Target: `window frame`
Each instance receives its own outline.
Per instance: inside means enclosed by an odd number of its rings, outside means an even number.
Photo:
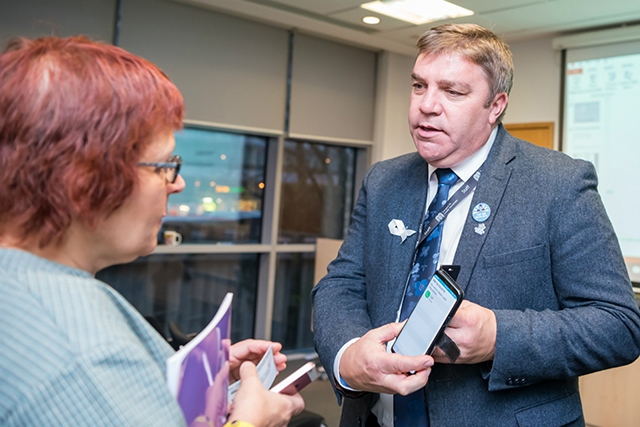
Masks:
[[[185,120],[183,126],[215,131],[249,134],[268,138],[265,180],[266,184],[263,205],[261,244],[230,243],[220,244],[210,243],[194,244],[184,244],[176,246],[159,245],[152,254],[195,254],[200,253],[215,254],[250,253],[259,255],[259,267],[254,332],[255,338],[270,340],[272,335],[273,310],[276,284],[276,271],[279,254],[290,253],[315,253],[316,244],[278,244],[280,211],[282,192],[282,178],[285,140],[345,146],[356,148],[356,171],[352,188],[354,203],[359,192],[362,180],[370,163],[373,141],[320,137],[308,135],[292,134],[266,129],[238,126],[232,126],[209,122]],[[179,154],[179,146],[175,150]]]

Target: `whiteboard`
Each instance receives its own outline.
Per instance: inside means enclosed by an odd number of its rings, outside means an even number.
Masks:
[[[579,158],[592,162],[596,168],[599,179],[598,189],[619,240],[633,282],[640,282],[640,226],[638,219],[640,215],[640,41],[567,50],[564,72],[564,102],[563,151],[575,158]]]

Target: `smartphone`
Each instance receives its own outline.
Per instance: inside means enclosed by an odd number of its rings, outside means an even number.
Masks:
[[[284,379],[270,389],[271,391],[288,395],[293,395],[315,380],[318,376],[315,363],[311,362],[308,362]]]
[[[461,267],[460,265],[441,265],[440,268],[442,270],[449,274],[450,277],[455,281],[457,280]]]
[[[445,270],[439,269],[430,280],[424,293],[411,313],[392,347],[393,352],[404,355],[413,356],[431,354],[450,320],[463,300],[463,291]]]

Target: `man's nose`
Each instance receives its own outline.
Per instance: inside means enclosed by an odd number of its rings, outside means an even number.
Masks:
[[[423,95],[419,107],[423,114],[434,114],[439,115],[442,111],[442,104],[437,92],[432,90],[427,90]]]

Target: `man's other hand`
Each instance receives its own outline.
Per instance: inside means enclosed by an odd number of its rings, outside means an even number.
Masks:
[[[425,386],[435,360],[429,355],[411,357],[387,352],[386,347],[387,343],[397,337],[403,325],[402,323],[392,323],[370,331],[352,344],[344,352],[340,361],[340,376],[353,389],[372,392],[407,395]],[[409,372],[416,372],[410,375]]]
[[[456,343],[460,351],[460,356],[456,361],[457,364],[473,364],[493,360],[495,351],[497,326],[495,314],[490,310],[479,305],[465,300],[462,303],[454,316],[449,323],[445,331],[451,340]],[[438,347],[433,355],[437,363],[450,363],[449,360]]]

